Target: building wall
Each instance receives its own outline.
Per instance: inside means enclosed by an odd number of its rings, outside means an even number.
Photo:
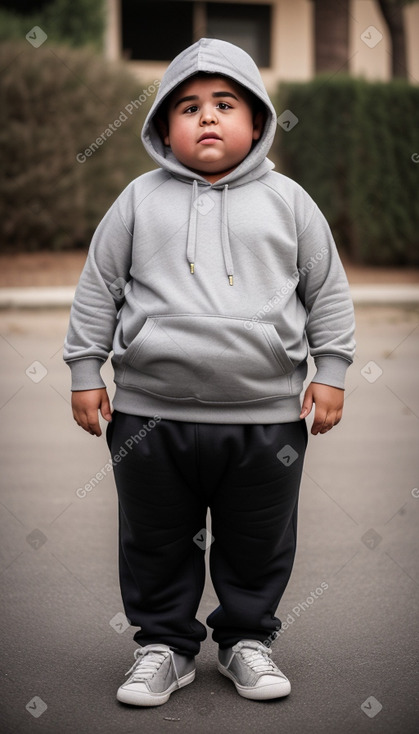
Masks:
[[[377,3],[372,0],[352,0],[351,5],[350,43],[350,70],[353,75],[362,76],[368,79],[387,80],[391,79],[391,44],[388,32]],[[419,3],[415,3],[404,8],[407,46],[407,64],[409,75],[409,81],[414,84],[419,84],[419,46],[417,42],[419,35]],[[363,31],[373,25],[383,37],[373,48],[369,48],[361,39]]]
[[[273,16],[271,32],[272,67],[260,70],[268,90],[273,90],[279,80],[294,81],[302,81],[311,79],[314,73],[313,4],[312,0],[272,0]],[[369,79],[386,80],[390,79],[391,49],[389,35],[377,4],[374,0],[350,0],[350,15],[349,66],[351,74]],[[409,80],[414,84],[419,84],[419,45],[416,40],[419,36],[419,1],[405,8]],[[122,58],[120,12],[120,4],[123,0],[107,0],[108,20],[105,42],[105,53],[107,58],[115,60]],[[167,66],[167,62],[129,61],[130,68],[144,81],[161,77]],[[195,17],[195,34],[196,40],[203,35],[202,13],[198,2]],[[368,46],[361,37],[370,26],[374,26]],[[267,3],[267,0],[229,0],[229,2]]]

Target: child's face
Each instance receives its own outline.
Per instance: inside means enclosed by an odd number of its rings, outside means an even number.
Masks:
[[[188,80],[172,93],[168,110],[168,130],[164,131],[163,142],[170,146],[175,156],[182,164],[204,176],[207,180],[213,183],[231,171],[244,159],[251,149],[253,141],[259,139],[262,131],[263,121],[260,113],[253,118],[252,109],[239,85],[223,77],[211,77],[207,79]]]

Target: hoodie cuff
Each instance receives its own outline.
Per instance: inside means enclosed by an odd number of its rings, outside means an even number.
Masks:
[[[315,383],[319,383],[342,389],[344,389],[344,387],[346,372],[351,363],[347,360],[337,356],[320,356],[315,358],[315,362],[317,370],[312,380]]]
[[[71,391],[77,391],[95,389],[106,387],[106,386],[101,377],[100,370],[104,361],[96,358],[85,358],[68,362],[68,364],[71,370],[72,380]]]

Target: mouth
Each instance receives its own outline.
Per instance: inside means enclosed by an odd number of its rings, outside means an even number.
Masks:
[[[198,140],[198,143],[204,141],[209,140],[207,141],[216,140],[221,140],[220,136],[219,136],[214,132],[209,132],[202,134]]]

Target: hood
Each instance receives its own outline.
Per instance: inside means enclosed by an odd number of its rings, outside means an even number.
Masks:
[[[232,172],[213,184],[213,188],[222,188],[227,184],[231,187],[259,178],[275,166],[266,157],[273,141],[277,125],[276,113],[267,93],[258,69],[252,58],[240,48],[230,43],[220,40],[203,38],[179,54],[171,63],[163,76],[157,95],[144,123],[141,138],[147,152],[158,165],[176,177],[190,183],[194,181],[208,184],[207,180],[180,163],[172,153],[170,148],[164,145],[154,123],[156,113],[162,103],[172,91],[190,77],[199,72],[207,72],[227,76],[250,91],[264,103],[267,113],[267,117],[262,135],[248,155]]]

